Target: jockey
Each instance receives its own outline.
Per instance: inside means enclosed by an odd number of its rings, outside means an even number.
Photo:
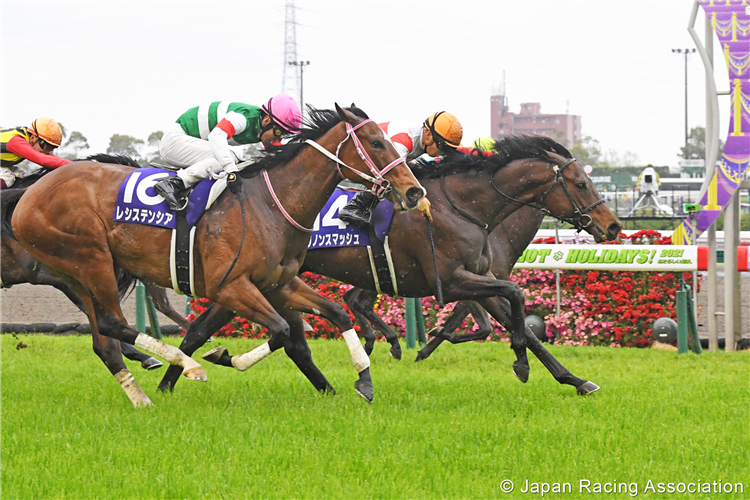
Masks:
[[[480,154],[485,157],[491,156],[496,153],[496,140],[489,136],[485,136],[476,139],[469,147],[461,147],[457,148],[458,151],[468,155],[480,156]]]
[[[185,209],[187,202],[184,196],[187,190],[209,176],[224,171],[228,174],[236,172],[235,162],[236,157],[228,145],[243,145],[259,143],[267,147],[277,142],[282,135],[299,134],[302,118],[300,108],[296,101],[288,94],[280,94],[273,97],[260,107],[236,102],[215,102],[188,109],[162,137],[159,148],[161,157],[171,165],[181,168],[175,176],[165,177],[154,185],[156,192],[164,198],[175,211]]]
[[[378,124],[391,140],[399,153],[408,162],[412,162],[421,156],[426,155],[432,157],[448,154],[460,148],[463,135],[462,126],[455,116],[445,111],[441,111],[431,115],[421,124],[414,126],[409,126],[396,122],[389,122]],[[372,192],[364,190],[359,192],[350,202],[339,211],[339,220],[361,227],[369,225],[371,220],[373,211],[379,200]]]
[[[59,146],[62,140],[62,131],[60,127],[53,119],[42,117],[33,121],[29,127],[19,127],[0,130],[0,140],[2,147],[0,154],[1,163],[0,170],[0,188],[8,188],[12,186],[17,178],[17,173],[11,168],[26,159],[43,167],[54,169],[71,162],[71,161],[52,155],[52,151]]]

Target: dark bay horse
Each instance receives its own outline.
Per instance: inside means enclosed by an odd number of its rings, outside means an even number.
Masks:
[[[515,283],[496,279],[490,272],[491,250],[487,243],[488,235],[500,222],[524,205],[532,205],[588,231],[599,241],[616,238],[622,225],[606,206],[581,166],[564,147],[548,138],[536,136],[512,136],[498,143],[499,153],[487,158],[456,154],[422,180],[428,190],[434,220],[431,227],[436,251],[434,258],[429,246],[429,229],[426,219],[417,212],[395,214],[389,234],[389,239],[400,295],[410,297],[437,295],[436,278],[440,277],[446,301],[474,300],[511,331],[511,345],[517,357],[513,370],[524,383],[528,378],[528,363],[525,350],[527,343],[546,366],[554,360],[534,336],[528,338],[523,319],[524,294]],[[360,288],[374,289],[374,281],[366,247],[314,249],[308,252],[302,269],[325,275]],[[210,361],[231,366],[229,353],[214,350],[222,356],[208,357]],[[567,382],[581,390],[589,382],[572,376]],[[186,342],[193,341],[194,334],[188,330]],[[510,302],[509,310],[503,298]]]
[[[542,212],[532,207],[522,207],[499,224],[489,235],[488,244],[492,253],[491,272],[497,279],[508,280],[516,262],[534,238],[544,218]],[[444,340],[454,344],[486,339],[492,332],[492,326],[487,317],[487,313],[475,301],[458,301],[453,310],[442,326],[436,327],[432,332],[433,339],[419,351],[415,361],[420,361],[430,356]],[[344,298],[362,329],[363,336],[366,340],[365,349],[369,356],[375,344],[376,336],[370,324],[383,334],[391,346],[391,355],[396,359],[401,359],[401,348],[398,334],[391,329],[389,325],[382,320],[373,309],[378,296],[376,291],[357,288],[352,288],[344,294]],[[476,331],[464,334],[454,334],[469,314],[473,316],[479,327]],[[562,379],[556,375],[555,379]]]
[[[281,346],[319,391],[333,390],[313,361],[303,333],[301,312],[314,313],[325,309],[327,317],[359,345],[348,344],[359,375],[357,390],[372,399],[372,386],[368,359],[343,308],[331,306],[297,277],[310,239],[309,228],[342,177],[366,184],[388,196],[400,211],[415,208],[426,193],[377,124],[336,106],[336,111],[311,109],[306,129],[294,140],[244,171],[232,182],[230,192],[223,193],[197,224],[195,239],[195,293],[223,306],[227,322],[235,312],[269,329],[271,337],[261,350],[238,358],[237,369],[246,369]],[[204,368],[180,350],[129,328],[119,306],[118,277],[126,274],[170,288],[169,253],[171,232],[154,227],[112,221],[119,187],[131,170],[127,167],[80,162],[60,167],[34,184],[20,200],[12,217],[12,226],[19,241],[36,258],[59,274],[82,300],[101,334],[133,344],[166,360],[189,379],[206,381]]]
[[[496,143],[497,154],[487,157],[468,155],[454,155],[444,158],[442,168],[424,164],[415,168],[428,191],[433,213],[432,233],[435,243],[435,257],[430,250],[427,222],[417,214],[395,214],[389,233],[389,242],[400,295],[407,297],[438,295],[435,277],[439,276],[446,301],[475,300],[511,333],[511,345],[517,357],[513,370],[524,383],[528,378],[528,363],[525,352],[526,342],[548,369],[553,362],[560,365],[526,328],[523,319],[523,294],[516,284],[495,278],[489,270],[494,257],[487,237],[503,220],[522,207],[531,207],[586,230],[599,242],[617,237],[621,228],[619,220],[606,206],[582,167],[563,146],[548,138],[537,136],[509,136]],[[376,290],[366,248],[318,248],[309,252],[302,270],[315,272],[364,289]],[[588,382],[571,375],[564,382],[588,393]],[[424,241],[424,245],[415,246],[414,241]]]

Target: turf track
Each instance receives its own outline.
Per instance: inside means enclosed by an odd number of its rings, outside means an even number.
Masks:
[[[281,351],[244,373],[208,365],[208,384],[181,381],[173,395],[160,395],[155,389],[164,371],[146,372],[130,362],[131,370],[154,402],[155,408],[135,410],[90,348],[90,337],[1,336],[2,442],[2,498],[539,498],[540,494],[520,493],[526,482],[571,483],[572,493],[545,495],[558,498],[630,498],[629,494],[581,493],[579,480],[603,483],[638,483],[638,498],[746,498],[750,489],[750,449],[747,424],[750,407],[750,352],[687,354],[650,350],[552,346],[551,350],[573,373],[599,383],[602,391],[582,399],[571,387],[558,385],[534,359],[530,381],[524,386],[511,375],[512,354],[506,343],[445,345],[426,362],[412,363],[416,351],[407,351],[403,362],[391,360],[386,344],[377,344],[371,361],[376,400],[370,406],[352,390],[356,376],[344,341],[311,341],[313,358],[339,392],[338,396],[320,396]],[[676,495],[643,493],[647,482],[744,482],[744,495]],[[222,341],[234,353],[247,351],[259,341]],[[508,478],[516,484],[512,494],[502,494],[499,483]],[[29,347],[15,349],[20,340]]]

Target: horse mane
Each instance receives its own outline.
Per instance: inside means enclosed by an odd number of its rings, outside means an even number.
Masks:
[[[136,168],[141,168],[140,164],[130,156],[122,154],[105,154],[101,153],[88,156],[83,160],[89,161],[93,161],[101,163],[105,163],[122,165],[129,166]]]
[[[339,123],[341,119],[336,110],[326,109],[319,109],[307,104],[307,115],[303,120],[301,132],[293,137],[290,141],[283,145],[267,148],[265,156],[255,163],[244,169],[239,175],[244,178],[252,178],[263,170],[269,170],[277,166],[285,164],[292,160],[306,145],[305,140],[317,140]],[[361,118],[368,119],[367,113],[353,105],[344,109]]]
[[[550,152],[557,154],[565,158],[572,158],[570,152],[563,146],[550,138],[538,135],[518,134],[506,136],[495,142],[495,153],[490,156],[483,156],[480,151],[475,154],[465,154],[457,152],[444,156],[439,162],[418,160],[412,168],[414,175],[420,179],[430,179],[474,169],[481,171],[493,172],[515,160],[530,158],[537,158],[547,161],[552,161]]]

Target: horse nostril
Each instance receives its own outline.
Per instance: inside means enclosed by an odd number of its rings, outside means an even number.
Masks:
[[[406,195],[410,203],[417,203],[420,199],[424,197],[426,193],[424,189],[420,187],[412,187],[407,190]]]
[[[620,233],[622,229],[622,225],[620,223],[614,222],[608,226],[608,232],[609,240],[611,241],[617,238],[617,237]]]

